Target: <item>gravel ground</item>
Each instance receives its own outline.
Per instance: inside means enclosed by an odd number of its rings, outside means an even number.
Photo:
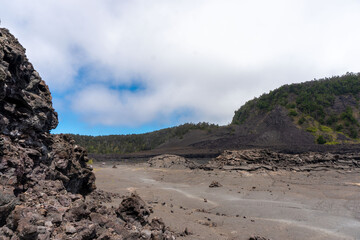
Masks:
[[[115,193],[128,194],[135,191],[152,207],[154,212],[153,216],[161,217],[167,225],[177,232],[182,232],[186,229],[192,234],[179,237],[178,239],[241,239],[247,240],[252,236],[262,236],[274,240],[291,239],[295,240],[312,239],[336,240],[345,239],[360,239],[360,176],[359,171],[346,172],[333,170],[312,172],[266,171],[261,171],[249,173],[244,171],[226,171],[216,170],[212,171],[181,169],[164,169],[148,168],[144,164],[118,165],[116,169],[109,164],[94,166],[97,187],[102,190]],[[223,186],[208,188],[212,181],[218,182]],[[108,204],[118,205],[120,199]]]

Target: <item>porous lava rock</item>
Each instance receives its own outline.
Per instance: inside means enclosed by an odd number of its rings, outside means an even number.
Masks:
[[[121,205],[116,212],[121,219],[128,222],[136,222],[140,224],[141,225],[145,225],[150,214],[150,210],[147,207],[145,203],[138,195],[132,193],[131,197],[127,198],[123,200]]]
[[[48,87],[35,70],[25,55],[25,50],[14,36],[6,29],[0,27],[0,240],[47,239],[174,239],[174,235],[166,228],[162,221],[157,219],[150,221],[144,218],[139,225],[129,220],[118,216],[116,208],[108,208],[102,205],[102,201],[109,202],[114,197],[120,197],[115,194],[107,194],[101,191],[95,191],[95,177],[91,168],[86,165],[88,158],[85,150],[79,146],[67,135],[50,135],[50,130],[55,128],[58,123],[57,114],[52,106],[51,95]],[[120,204],[119,209],[126,207],[128,216],[137,209],[140,199],[136,194],[128,198],[136,200]],[[136,205],[131,209],[131,203]]]
[[[279,170],[306,171],[312,171],[332,169],[351,171],[360,167],[360,154],[352,152],[340,154],[332,153],[310,152],[295,154],[284,153],[267,149],[244,149],[242,150],[225,150],[222,154],[211,161],[206,166],[207,168],[212,169],[236,170],[253,171],[262,169],[274,171]]]
[[[37,134],[47,132],[57,126],[58,122],[57,115],[52,106],[51,95],[48,87],[35,70],[32,65],[28,60],[25,54],[25,50],[14,36],[10,34],[8,30],[2,28],[0,31],[0,107],[1,111],[0,116],[1,132],[12,137],[24,138],[27,134],[33,136]]]
[[[249,240],[270,240],[272,239],[264,238],[266,237],[256,236],[252,236],[254,237],[250,237]]]
[[[39,180],[61,180],[68,192],[83,193],[90,192],[95,188],[94,181],[94,174],[86,165],[87,158],[84,149],[74,144],[74,141],[65,135],[52,135],[48,132],[58,125],[57,114],[52,106],[51,95],[48,87],[35,70],[25,55],[25,50],[18,41],[7,29],[1,28],[0,33],[0,150],[0,167],[1,185],[16,188],[17,191],[23,191],[34,186]]]
[[[184,169],[188,168],[193,169],[197,167],[197,165],[192,161],[180,156],[169,154],[165,154],[153,157],[148,160],[148,164],[150,167],[159,168],[163,168],[180,169]]]
[[[209,188],[223,187],[222,186],[218,181],[217,181],[212,181],[209,186]]]

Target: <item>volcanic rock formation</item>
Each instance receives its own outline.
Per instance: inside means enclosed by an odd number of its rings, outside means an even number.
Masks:
[[[148,162],[149,167],[160,168],[165,168],[180,169],[184,169],[188,168],[193,169],[197,167],[197,165],[192,161],[180,156],[168,154],[164,154],[162,155],[156,156],[149,159]]]
[[[56,127],[58,123],[57,115],[52,106],[50,90],[25,56],[25,50],[14,36],[6,29],[0,27],[0,239],[141,239],[174,239],[173,234],[167,230],[162,222],[158,219],[148,220],[148,215],[142,216],[143,212],[136,213],[136,219],[132,218],[131,210],[139,208],[145,209],[144,203],[135,195],[131,196],[120,205],[119,209],[109,209],[101,205],[99,199],[112,198],[108,196],[100,197],[104,193],[95,191],[95,177],[91,168],[86,166],[87,156],[85,150],[75,144],[73,140],[65,135],[51,135],[50,130]],[[116,213],[126,208],[127,218]],[[128,205],[134,204],[137,208],[132,208]],[[141,218],[140,225],[136,222]]]
[[[208,163],[206,167],[210,169],[214,168],[228,170],[236,170],[253,171],[261,169],[269,170],[273,171],[280,170],[305,171],[311,171],[332,169],[345,170],[352,170],[360,167],[360,155],[357,153],[345,153],[341,154],[331,153],[310,152],[297,154],[289,154],[266,149],[246,149],[244,150],[226,150],[219,156]]]

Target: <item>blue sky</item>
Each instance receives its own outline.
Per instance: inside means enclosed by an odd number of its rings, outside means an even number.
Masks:
[[[230,0],[190,0],[174,1],[156,0],[152,1],[138,0],[126,1],[102,0],[53,1],[43,0],[0,0],[0,15],[2,26],[8,28],[20,41],[27,50],[27,56],[49,86],[53,96],[53,104],[59,115],[60,125],[52,132],[96,135],[142,133],[189,122],[209,122],[224,125],[230,123],[235,110],[247,101],[282,85],[352,72],[359,72],[358,56],[360,56],[360,34],[357,30],[360,23],[360,2],[355,0],[320,0],[316,1],[304,0],[244,1]]]

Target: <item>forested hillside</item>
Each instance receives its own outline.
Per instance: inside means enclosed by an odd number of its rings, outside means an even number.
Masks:
[[[254,115],[265,114],[280,105],[287,109],[290,117],[292,117],[294,123],[303,129],[315,135],[317,143],[321,144],[325,143],[330,144],[353,142],[357,142],[359,134],[359,122],[360,74],[348,73],[344,75],[297,84],[285,85],[279,88],[252,100],[248,102],[235,112],[232,123],[240,125],[244,123]]]
[[[285,144],[334,144],[359,143],[360,129],[360,74],[348,73],[346,75],[283,86],[248,102],[235,112],[231,125],[221,127],[217,125],[206,123],[190,124],[190,123],[149,133],[128,135],[91,136],[71,135],[79,145],[87,148],[88,152],[106,154],[111,153],[122,154],[154,149],[167,143],[176,144],[180,141],[188,142],[189,138],[193,142],[192,146],[213,147],[220,148],[224,146],[237,147],[244,145],[255,145],[268,146]],[[201,134],[185,135],[193,130],[202,130],[206,137],[200,139]]]
[[[169,140],[173,138],[181,138],[187,133],[191,130],[203,130],[209,133],[218,128],[219,126],[214,124],[202,123],[194,124],[188,123],[176,127],[168,128],[148,133],[142,134],[120,135],[96,136],[97,137],[91,136],[77,135],[69,134],[75,139],[76,143],[86,148],[89,153],[98,153],[105,154],[112,153],[121,154],[149,150],[153,149]]]

